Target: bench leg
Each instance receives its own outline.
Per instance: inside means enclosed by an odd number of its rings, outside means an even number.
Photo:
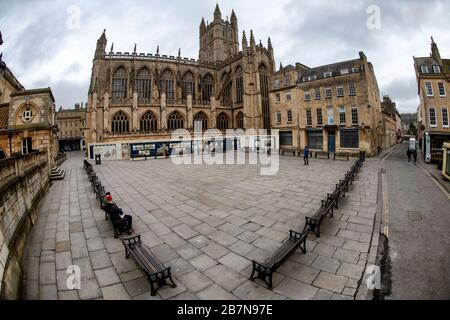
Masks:
[[[116,240],[119,236],[120,232],[116,226],[115,225],[113,226],[114,232],[114,237]]]
[[[304,240],[304,241],[299,244],[299,247],[303,253],[304,254],[306,254],[307,253],[306,248],[306,236]]]
[[[256,264],[254,260],[253,262],[253,268],[252,273],[249,279],[252,281],[256,278],[254,276],[256,269]]]
[[[157,290],[155,290],[154,284],[152,278],[151,280],[151,276],[149,279],[151,290],[151,296],[156,296],[157,294]]]

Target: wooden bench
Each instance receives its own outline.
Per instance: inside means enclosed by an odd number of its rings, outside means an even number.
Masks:
[[[151,295],[154,296],[157,294],[157,290],[163,286],[168,285],[166,279],[171,282],[170,286],[173,288],[177,287],[172,278],[171,273],[171,267],[166,267],[156,259],[156,257],[142,244],[140,234],[136,237],[122,239],[125,249],[126,259],[132,258],[141,271],[146,275],[150,283],[151,289]],[[156,283],[159,288],[154,288]]]
[[[320,236],[320,226],[323,219],[326,215],[330,215],[332,218],[334,215],[335,200],[334,200],[329,193],[327,196],[327,200],[322,200],[322,204],[321,206],[312,217],[306,217],[305,226],[303,232],[313,231],[319,239]]]
[[[334,153],[333,160],[337,160],[337,158],[345,158],[347,162],[348,160],[349,162],[349,155],[350,157],[349,153],[346,153],[342,152],[340,153]]]
[[[319,157],[317,156],[326,156],[329,160],[330,158],[330,153],[325,151],[315,151],[314,157],[317,158]]]
[[[291,153],[292,151],[294,158],[296,155],[297,149],[293,148],[280,147],[279,151],[281,156],[285,154],[285,152]]]
[[[272,278],[273,272],[275,272],[282,263],[287,260],[292,253],[299,247],[302,251],[302,252],[306,254],[306,240],[308,233],[308,231],[301,233],[291,230],[288,238],[283,244],[272,256],[268,258],[262,263],[253,260],[253,269],[250,278],[251,282],[256,278],[263,280],[267,284],[268,288],[272,288]],[[255,272],[257,274],[255,277]]]

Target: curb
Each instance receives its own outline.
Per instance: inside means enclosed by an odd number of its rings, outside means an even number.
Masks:
[[[370,247],[368,255],[368,259],[366,263],[366,267],[356,294],[355,300],[371,300],[373,296],[373,289],[369,289],[367,286],[367,282],[368,278],[372,276],[372,273],[369,273],[367,269],[372,266],[376,265],[376,261],[378,252],[379,241],[381,233],[382,227],[382,216],[384,204],[383,191],[383,184],[384,176],[382,169],[384,168],[384,164],[382,164],[378,172],[378,179],[377,202],[377,210],[374,217],[374,225]],[[395,148],[388,154],[390,154],[396,150]]]

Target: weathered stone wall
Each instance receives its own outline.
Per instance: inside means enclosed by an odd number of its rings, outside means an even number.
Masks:
[[[40,152],[1,161],[0,162],[0,171],[6,174],[1,174],[2,178],[0,182],[0,276],[1,281],[0,299],[18,299],[21,295],[21,282],[22,276],[21,263],[28,234],[35,220],[35,210],[40,200],[48,189],[50,181],[49,182],[50,167],[48,164],[47,154],[43,152]]]

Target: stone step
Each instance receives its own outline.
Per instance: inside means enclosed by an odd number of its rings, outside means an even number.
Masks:
[[[50,180],[54,181],[55,180],[63,180],[65,176],[65,170],[59,169],[58,172],[54,173],[52,172],[50,176]]]

